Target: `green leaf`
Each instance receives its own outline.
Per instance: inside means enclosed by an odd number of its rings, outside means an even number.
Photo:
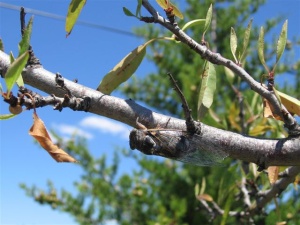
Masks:
[[[236,33],[233,27],[231,27],[230,42],[230,46],[232,54],[236,63],[238,63],[238,62],[237,58],[235,54],[236,54],[237,44],[237,38]]]
[[[233,70],[228,69],[230,68],[224,67],[224,71],[227,79],[230,85],[231,84],[232,85],[234,80],[235,74],[231,71]]]
[[[13,62],[8,69],[5,75],[5,79],[7,90],[7,96],[9,96],[9,94],[13,86],[21,75],[21,73],[25,66],[28,60],[29,56],[29,55],[28,51],[26,51]]]
[[[23,86],[24,86],[24,82],[22,76],[19,76],[17,80],[16,81],[16,82],[18,86],[18,87]],[[15,59],[12,52],[11,51],[9,56],[10,58],[10,63],[12,64],[15,60]]]
[[[142,0],[138,0],[138,4],[136,10],[136,17],[139,17],[137,18],[141,17],[141,12]]]
[[[67,36],[70,35],[71,32],[81,12],[86,2],[86,0],[72,0],[69,6],[67,15],[66,20],[65,29],[67,33]]]
[[[244,34],[243,47],[241,56],[239,60],[241,63],[246,55],[247,48],[249,43],[250,35],[253,19],[251,19],[248,24],[247,27],[247,28]]]
[[[114,90],[122,83],[129,79],[136,70],[142,61],[146,53],[146,47],[148,43],[148,42],[144,44],[139,46],[122,59],[109,73],[105,75],[105,76],[98,87],[97,90],[105,94],[109,94]]]
[[[27,25],[25,30],[24,31],[22,39],[19,43],[19,54],[18,56],[22,55],[23,53],[27,51],[30,45],[30,40],[32,31],[33,17],[31,17]]]
[[[258,54],[260,61],[265,68],[268,72],[268,74],[270,70],[269,69],[267,65],[266,64],[264,54],[264,29],[265,28],[261,27],[259,35],[258,44]]]
[[[130,10],[125,7],[123,7],[123,11],[126,16],[129,16],[136,17]]]
[[[10,119],[16,116],[18,114],[3,114],[5,115],[0,115],[0,120],[5,120]]]
[[[211,4],[207,12],[206,17],[205,23],[203,31],[203,37],[204,35],[208,29],[211,23],[212,17],[212,4]]]
[[[288,20],[286,20],[282,27],[282,28],[279,39],[278,40],[277,45],[276,58],[276,62],[273,70],[274,70],[276,65],[280,59],[284,51],[286,45],[287,39]]]
[[[0,37],[0,50],[3,51],[4,51],[4,45],[2,39]]]
[[[214,93],[216,89],[216,73],[214,65],[212,63],[208,62],[206,66],[205,70],[202,76],[201,86],[199,95],[198,104],[198,120],[201,120],[207,112],[213,102]]]
[[[183,32],[185,29],[191,28],[190,27],[204,23],[206,20],[204,19],[195,19],[197,20],[193,20],[186,23],[182,28]]]

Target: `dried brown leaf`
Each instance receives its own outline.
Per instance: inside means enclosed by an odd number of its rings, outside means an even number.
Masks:
[[[268,167],[268,177],[271,184],[273,184],[278,180],[279,168],[278,166],[272,166]]]
[[[199,200],[209,201],[209,202],[213,201],[213,199],[210,195],[206,194],[202,194],[198,195],[195,197]]]
[[[265,118],[272,118],[278,120],[282,120],[282,118],[274,112],[272,105],[265,99],[263,97],[263,105],[264,113],[263,113]]]
[[[58,162],[78,162],[74,158],[69,155],[63,150],[53,143],[48,133],[43,121],[37,116],[36,112],[34,112],[33,116],[34,122],[32,126],[29,131],[29,134],[34,137],[45,150]]]

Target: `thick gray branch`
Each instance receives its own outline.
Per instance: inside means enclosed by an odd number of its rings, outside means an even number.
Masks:
[[[200,149],[207,149],[213,152],[217,150],[226,152],[231,158],[238,159],[249,162],[253,162],[263,167],[274,165],[284,165],[282,166],[300,165],[300,139],[282,139],[278,140],[264,139],[260,139],[252,137],[248,137],[231,132],[222,130],[199,123],[199,127],[201,127],[201,135],[199,135]],[[132,99],[125,100],[108,95],[104,95],[100,92],[65,79],[65,85],[76,98],[89,97],[91,100],[91,106],[89,112],[111,118],[127,124],[136,128],[136,120],[139,116],[139,121],[148,128],[154,128],[158,127],[171,129],[186,130],[185,120],[182,120],[156,113],[148,109],[137,104]],[[29,68],[23,71],[22,75],[25,83],[47,93],[62,97],[66,93],[61,88],[57,88],[54,74],[42,68]],[[0,50],[0,72],[3,73],[9,67],[9,56]]]

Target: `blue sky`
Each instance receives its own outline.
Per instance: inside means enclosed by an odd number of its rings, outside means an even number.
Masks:
[[[76,224],[69,215],[55,211],[46,206],[41,206],[25,195],[24,191],[19,188],[19,183],[24,182],[29,185],[35,185],[39,187],[46,187],[47,180],[52,180],[56,187],[74,191],[73,182],[79,179],[81,172],[79,166],[72,164],[58,164],[42,149],[33,143],[33,139],[27,134],[32,124],[32,111],[27,111],[9,121],[1,121],[0,125],[1,147],[1,181],[0,188],[1,194],[0,224]],[[81,84],[96,88],[104,75],[114,67],[126,54],[144,42],[140,38],[119,33],[108,32],[102,29],[77,25],[70,36],[66,39],[63,21],[35,15],[31,43],[36,55],[41,61],[44,67],[50,71],[60,73],[68,79],[78,79]],[[37,110],[39,117],[43,119],[47,127],[56,131],[63,137],[68,138],[74,132],[81,134],[88,139],[89,148],[96,157],[106,153],[110,157],[114,146],[128,147],[128,135],[131,128],[120,123],[106,118],[82,112],[74,112],[65,108],[61,113],[47,107]],[[131,31],[133,27],[142,26],[141,22],[131,17],[123,15],[122,7],[125,6],[135,12],[136,0],[98,0],[88,0],[79,20],[127,31]],[[300,0],[288,0],[284,1],[278,0],[270,0],[260,11],[258,15],[254,17],[254,22],[261,26],[267,18],[282,14],[289,20],[289,36],[300,35],[299,16]],[[18,11],[0,7],[0,36],[4,43],[6,53],[12,51],[17,56],[17,46],[20,39],[19,16]],[[2,2],[64,16],[66,14],[69,1],[48,1],[26,0],[21,1],[7,0]],[[144,61],[136,72],[136,76],[143,76],[156,70],[151,63]],[[125,158],[122,162],[122,171],[129,172],[135,167],[132,160]],[[8,112],[6,104],[0,104],[0,113],[4,114]],[[184,1],[179,1],[179,5],[184,5]],[[282,27],[277,27],[277,35]],[[25,18],[29,19],[30,14]],[[300,55],[299,51],[295,54]]]

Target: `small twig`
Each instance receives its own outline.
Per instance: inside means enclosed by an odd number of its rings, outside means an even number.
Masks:
[[[258,192],[257,195],[258,197],[257,202],[253,208],[249,210],[249,214],[254,215],[257,211],[261,209],[269,202],[274,198],[278,196],[283,191],[286,189],[288,185],[294,182],[295,178],[300,172],[300,166],[293,166],[288,168],[284,171],[285,176],[282,178],[276,181],[270,189],[265,191]]]
[[[21,7],[20,12],[20,17],[21,29],[21,33],[22,37],[23,37],[25,29],[26,29],[25,17],[26,15],[24,7]]]
[[[191,110],[188,105],[187,101],[182,92],[177,84],[177,82],[174,78],[171,73],[168,73],[168,75],[173,84],[174,88],[174,89],[177,93],[180,98],[182,103],[182,107],[184,111],[186,122],[187,127],[187,131],[191,133],[191,134],[200,133],[199,128],[196,126],[191,114]]]

